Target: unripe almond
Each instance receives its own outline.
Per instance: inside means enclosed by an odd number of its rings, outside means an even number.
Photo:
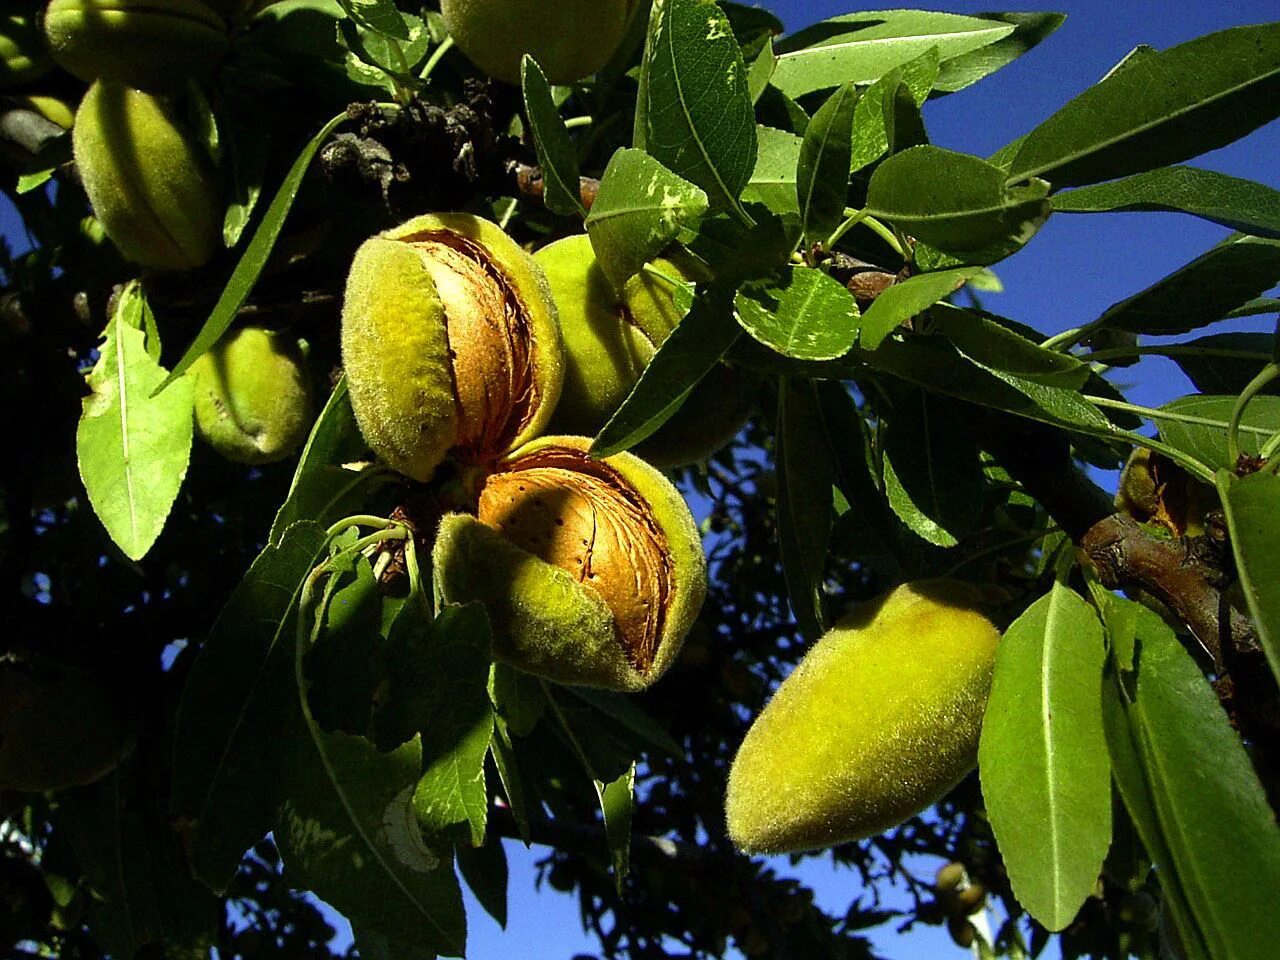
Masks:
[[[176,89],[189,79],[202,79],[210,75],[228,49],[227,23],[207,3],[195,0],[52,0],[45,13],[44,28],[53,56],[64,68],[87,83],[101,79],[118,81],[132,87],[157,92]]]
[[[706,274],[688,257],[661,258],[628,282],[620,294],[615,293],[597,260],[588,235],[579,234],[556,241],[534,254],[546,273],[559,313],[566,360],[564,389],[549,428],[557,433],[591,436],[597,434],[630,393],[651,358],[681,320],[672,282],[706,280]],[[693,391],[678,414],[635,450],[646,460],[664,469],[707,459],[732,439],[741,428],[754,404],[759,379],[718,364]]]
[[[905,584],[845,617],[815,644],[750,728],[731,767],[726,804],[728,831],[738,847],[751,852],[777,853],[821,848],[874,835],[898,824],[940,799],[974,767],[982,718],[989,690],[999,632],[983,613],[980,591],[964,583],[936,580]]]
[[[558,0],[554,4],[538,0],[441,0],[441,10],[446,26],[458,46],[480,69],[492,77],[513,84],[520,84],[520,63],[526,53],[534,57],[552,84],[574,83],[598,71],[608,62],[623,38],[635,0]]]
[[[678,491],[655,469],[629,453],[597,461],[588,456],[589,440],[571,437],[545,437],[526,445],[487,478],[479,496],[478,516],[450,515],[442,522],[433,555],[437,582],[447,602],[483,602],[494,626],[494,654],[513,665],[557,682],[636,691],[654,682],[673,662],[706,594],[706,568],[701,543],[689,509]]]
[[[233,462],[256,465],[282,460],[299,447],[306,438],[312,419],[312,379],[297,340],[289,335],[255,327],[241,327],[228,334],[191,366],[189,373],[195,380],[195,423],[197,434],[220,454]]]
[[[53,68],[53,63],[42,36],[35,16],[28,13],[0,14],[0,90],[15,88],[40,78]]]
[[[555,405],[563,378],[560,336],[555,308],[538,265],[496,225],[469,214],[433,214],[417,218],[367,241],[357,252],[348,280],[342,325],[342,347],[353,409],[365,438],[373,451],[406,476],[425,482],[447,454],[465,463],[492,463],[542,431]]]
[[[78,109],[72,135],[75,160],[87,195],[107,234],[125,258],[147,266],[175,270],[191,269],[204,265],[213,255],[221,242],[223,208],[207,151],[177,123],[169,102],[115,82],[99,81],[91,86]]]

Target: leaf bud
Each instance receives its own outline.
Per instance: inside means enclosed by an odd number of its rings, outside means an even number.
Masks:
[[[657,680],[675,659],[706,594],[706,564],[696,527],[684,498],[661,473],[630,453],[595,461],[588,455],[589,440],[555,436],[534,440],[507,459],[483,482],[476,516],[455,514],[444,517],[432,556],[438,585],[447,603],[483,602],[493,623],[495,656],[521,669],[557,682],[631,691],[642,689]]]
[[[491,463],[542,432],[558,398],[562,380],[562,350],[556,312],[542,272],[534,260],[494,223],[468,214],[425,214],[365,242],[356,253],[347,283],[342,323],[342,349],[353,409],[362,432],[371,449],[402,474],[424,483],[447,455],[467,464]]]
[[[106,233],[125,258],[145,266],[173,270],[195,269],[209,261],[221,243],[223,210],[217,182],[206,150],[174,119],[172,105],[162,99],[114,82],[99,81],[89,88],[78,110],[72,132],[74,156],[86,193]]]
[[[977,588],[956,581],[932,580],[905,584],[854,610],[826,633],[790,674],[749,729],[730,771],[726,804],[728,832],[739,848],[750,852],[775,853],[816,849],[875,835],[919,813],[946,794],[974,767],[983,713],[989,691],[999,632],[982,612],[982,594]]]

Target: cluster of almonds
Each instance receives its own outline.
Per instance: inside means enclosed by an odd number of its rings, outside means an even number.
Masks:
[[[495,655],[525,670],[556,681],[635,691],[655,681],[673,661],[706,593],[706,565],[696,525],[681,494],[655,467],[632,453],[594,460],[585,436],[546,434],[551,424],[569,421],[590,433],[599,428],[633,383],[644,363],[618,343],[657,349],[618,299],[601,290],[590,299],[567,263],[549,283],[548,272],[495,224],[470,214],[429,214],[369,239],[357,252],[348,278],[342,324],[343,357],[353,409],[365,439],[380,458],[410,479],[427,483],[446,459],[473,479],[473,512],[446,515],[440,525],[432,557],[437,587],[448,602],[483,602],[494,625]],[[669,289],[650,303],[654,311],[674,317]],[[593,264],[585,238],[573,242],[581,263]],[[573,316],[579,323],[562,333],[561,316]]]

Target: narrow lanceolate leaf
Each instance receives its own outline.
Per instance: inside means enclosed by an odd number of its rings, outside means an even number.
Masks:
[[[1141,607],[1137,612],[1137,664],[1133,674],[1120,673],[1116,703],[1108,712],[1108,744],[1123,754],[1128,735],[1131,762],[1135,753],[1141,769],[1121,775],[1117,761],[1117,784],[1161,878],[1174,878],[1187,903],[1186,916],[1173,915],[1183,942],[1196,955],[1235,960],[1267,960],[1274,955],[1274,944],[1280,941],[1280,913],[1275,910],[1274,891],[1280,888],[1280,829],[1250,760],[1210,685],[1170,628],[1155,614]]]
[[[615,875],[615,881],[619,894],[624,889],[625,881],[630,869],[630,849],[632,822],[634,806],[635,766],[633,762],[627,771],[611,782],[593,781],[605,826],[606,838]]]
[[[1024,186],[1006,187],[1003,170],[985,160],[923,144],[889,158],[877,168],[868,187],[867,208],[870,215],[889,221],[912,236],[947,253],[963,258],[966,263],[991,263],[1022,247],[1036,232],[1049,214],[1048,184],[1038,180]]]
[[[591,453],[593,457],[606,457],[630,448],[651,435],[675,414],[693,388],[726,354],[741,334],[741,328],[734,320],[728,296],[724,292],[711,290],[695,299],[692,308],[657,350],[627,398],[602,429],[593,442]]]
[[[729,22],[714,0],[664,0],[654,5],[646,51],[646,82],[639,93],[646,102],[641,113],[645,126],[644,149],[659,162],[705,191],[713,209],[740,210],[739,198],[755,166],[756,141],[754,112],[747,82],[747,70]]]
[[[262,273],[278,239],[306,173],[315,154],[336,128],[349,119],[345,111],[327,122],[304,147],[290,169],[257,228],[207,320],[170,375],[154,392],[165,390],[201,356],[216,344],[231,325]]]
[[[1033,48],[1057,30],[1067,18],[1062,13],[978,13],[974,17],[1015,27],[1012,33],[992,43],[965,54],[948,59],[938,76],[934,89],[938,94],[952,93],[965,88],[1007,65]]]
[[[1164,355],[1174,361],[1197,389],[1204,394],[1239,394],[1261,371],[1266,364],[1271,361],[1275,345],[1275,336],[1269,333],[1241,333],[1210,334],[1191,341],[1167,347]],[[1280,392],[1280,384],[1273,384],[1269,392]],[[1273,309],[1280,313],[1280,302],[1276,302]]]
[[[751,178],[743,193],[743,201],[761,203],[775,213],[798,213],[797,172],[803,139],[795,134],[762,125],[757,128],[757,162]]]
[[[1053,211],[1073,213],[1148,211],[1184,212],[1252,235],[1280,239],[1280,192],[1266,185],[1213,171],[1184,166],[1174,166],[1142,173],[1113,182],[1084,187],[1057,194],[1052,199]]]
[[[787,36],[778,46],[779,55],[773,83],[791,98],[848,83],[867,84],[936,46],[943,61],[958,57],[994,43],[1014,32],[1014,26],[971,17],[916,10],[884,10],[849,14],[832,18]]]
[[[938,47],[929,47],[924,53],[885,74],[873,83],[858,101],[855,111],[853,138],[854,145],[850,166],[852,171],[860,170],[878,159],[889,149],[890,143],[886,122],[886,105],[898,97],[903,86],[910,91],[912,100],[918,108],[926,100],[939,74],[940,64]]]
[[[973,276],[980,272],[978,267],[965,267],[919,275],[889,287],[878,296],[862,318],[860,344],[865,349],[874,350],[895,330],[905,322],[959,289]]]
[[[1015,895],[1024,908],[1045,927],[1056,932],[1070,924],[1097,882],[1111,839],[1111,790],[1100,698],[1105,650],[1102,625],[1092,606],[1064,585],[1057,583],[1009,627],[999,645],[990,699],[985,714],[979,750],[979,767],[984,800]]]
[[[832,488],[834,473],[823,430],[823,421],[813,381],[789,379],[782,380],[778,408],[778,525],[779,547],[793,615],[803,634],[815,641],[825,629],[823,577],[832,522]]]
[[[845,84],[837,89],[815,113],[805,131],[797,171],[797,195],[803,233],[809,243],[823,243],[843,220],[848,197],[853,123],[858,94],[853,84]]]
[[[750,282],[744,286],[735,298],[735,310],[740,324],[752,337],[783,355],[804,360],[822,360],[833,359],[847,353],[859,336],[859,310],[852,294],[840,283],[821,271],[806,267],[791,267],[774,276]]]
[[[1227,395],[1217,396],[1196,394],[1176,399],[1160,407],[1161,412],[1185,419],[1156,419],[1161,439],[1213,469],[1235,469],[1228,452],[1228,428],[1237,397]],[[1256,396],[1246,408],[1240,422],[1237,435],[1241,452],[1256,455],[1268,439],[1280,430],[1280,396]]]
[[[1017,332],[999,318],[981,311],[965,309],[940,302],[932,311],[933,331],[949,339],[964,355],[989,368],[1006,372],[1026,380],[1075,390],[1083,387],[1090,378],[1091,371],[1089,366],[1073,356],[1045,348]]]
[[[1274,675],[1280,680],[1280,476],[1265,470],[1240,479],[1223,469],[1218,474],[1217,484],[1226,514],[1237,570],[1251,616]]]
[[[393,0],[339,0],[343,9],[350,18],[361,25],[387,37],[400,40],[410,40],[410,34],[404,19]]]
[[[552,212],[562,216],[577,214],[585,216],[579,186],[579,168],[575,148],[553,98],[550,86],[543,71],[534,59],[526,54],[521,63],[521,72],[523,96],[538,159],[543,176],[545,206]]]
[[[143,295],[136,283],[127,288],[105,333],[98,360],[86,379],[91,393],[84,401],[75,439],[79,472],[92,506],[113,541],[129,558],[140,561],[159,537],[185,477],[192,445],[194,388],[188,379],[161,396],[152,395],[167,373],[148,351],[143,325]]]
[[[413,676],[411,698],[416,728],[423,733],[423,772],[412,798],[419,822],[428,835],[440,833],[455,824],[467,824],[470,843],[475,847],[484,843],[488,802],[484,766],[493,730],[493,707],[489,697],[488,684],[491,662],[489,624],[483,608],[475,606],[445,609],[429,630],[412,639],[412,659],[406,668]]]
[[[1235,234],[1145,290],[1110,307],[1095,323],[1099,327],[1162,335],[1186,332],[1219,320],[1274,286],[1280,279],[1280,241]]]
[[[598,195],[585,224],[594,252],[611,284],[619,290],[652,259],[673,241],[682,228],[697,221],[708,210],[708,197],[702,189],[678,176],[643,151],[623,148],[617,151],[611,159],[602,178]]]
[[[421,763],[422,745],[418,736],[389,753],[381,753],[366,738],[340,733],[326,733],[311,724],[304,744],[294,751],[284,775],[285,798],[273,831],[290,884],[310,890],[339,910],[357,927],[424,950],[461,956],[466,942],[466,926],[460,890],[446,845],[438,850],[427,845],[415,819],[412,798]]]
[[[1009,183],[1043,176],[1059,187],[1081,185],[1133,174],[1180,162],[1230,143],[1280,115],[1280,23],[1237,27],[1204,36],[1164,51],[1152,52],[1133,58],[1098,84],[1076,97],[1026,137],[1009,167]]]
[[[292,526],[276,546],[268,546],[250,568],[216,620],[187,681],[179,709],[175,736],[172,807],[191,839],[193,870],[214,891],[224,891],[234,876],[243,852],[270,830],[279,800],[277,778],[289,755],[297,749],[300,718],[297,698],[292,696],[294,636],[298,601],[304,580],[321,557],[326,543],[325,530],[313,522]]]
[[[954,405],[925,390],[893,385],[890,396],[892,403],[884,436],[884,483],[889,504],[901,520],[917,535],[936,546],[949,547],[957,545],[960,537],[971,530],[979,514],[985,489],[978,450],[972,440],[970,425]]]

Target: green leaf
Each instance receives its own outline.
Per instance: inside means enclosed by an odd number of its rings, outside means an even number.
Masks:
[[[777,515],[779,550],[793,614],[802,633],[810,640],[817,640],[826,628],[824,572],[832,524],[832,495],[833,469],[823,433],[818,399],[811,381],[786,378],[781,381],[778,404],[777,451]]]
[[[772,38],[765,42],[761,51],[752,62],[749,68],[747,81],[749,94],[752,104],[757,104],[768,87],[776,66],[776,58]]]
[[[480,847],[459,846],[456,851],[457,861],[460,873],[480,904],[501,928],[505,929],[507,924],[509,871],[505,851],[500,838],[495,836],[487,843]]]
[[[798,213],[797,169],[799,164],[803,139],[789,132],[762,125],[757,127],[757,160],[755,170],[743,193],[743,201],[761,203],[773,212],[781,214]]]
[[[357,512],[368,496],[370,486],[379,481],[392,481],[387,469],[371,463],[360,463],[368,454],[367,445],[360,431],[351,407],[345,375],[337,384],[318,418],[304,447],[287,496],[272,524],[269,541],[277,545],[285,531],[300,520],[312,520],[325,527],[342,518]]]
[[[1280,115],[1280,23],[1234,27],[1186,42],[1166,51],[1148,53],[1134,59],[1065,105],[1026,137],[1009,168],[1009,183],[1045,176],[1057,187],[1081,185],[1137,173],[1180,162],[1232,142]]]
[[[404,19],[393,0],[338,0],[346,14],[357,23],[387,37],[406,41],[410,39],[409,31]]]
[[[1034,235],[1050,213],[1047,184],[1039,180],[1025,186],[1007,187],[1002,169],[982,159],[923,144],[886,159],[875,171],[868,186],[867,209],[870,215],[884,219],[926,243],[975,263],[991,263],[1021,247]]]
[[[773,83],[791,98],[846,83],[870,84],[894,68],[920,56],[931,47],[937,47],[943,62],[992,44],[1015,32],[1013,26],[971,17],[917,10],[887,10],[854,13],[835,17],[790,35],[778,44],[779,55]]]
[[[1110,307],[1090,326],[1164,335],[1186,332],[1224,318],[1228,313],[1268,290],[1280,280],[1280,241],[1236,234],[1146,289]]]
[[[905,322],[960,289],[973,276],[980,272],[978,267],[965,267],[918,275],[886,288],[876,299],[862,317],[860,345],[863,349],[874,350],[893,332]]]
[[[1044,348],[1001,323],[991,315],[938,302],[931,313],[932,323],[931,330],[947,338],[965,355],[989,368],[1004,371],[1026,380],[1074,390],[1080,389],[1090,379],[1090,367],[1074,356]]]
[[[1239,394],[1261,371],[1272,358],[1276,338],[1271,333],[1236,333],[1214,334],[1165,348],[1163,354],[1173,360],[1202,394]],[[1280,385],[1272,384],[1269,390],[1280,390]]]
[[[891,404],[884,433],[884,481],[889,503],[900,519],[921,538],[940,547],[952,547],[972,528],[978,516],[984,493],[984,480],[979,457],[965,413],[924,390],[894,385],[890,394]]]
[[[511,732],[520,737],[528,736],[544,714],[547,704],[542,685],[538,678],[496,660],[492,665],[489,682],[489,695],[499,718],[509,724]]]
[[[1014,26],[1013,32],[994,42],[968,53],[948,59],[939,74],[933,89],[940,95],[952,93],[967,87],[1002,68],[1032,49],[1058,29],[1067,18],[1062,13],[975,13],[973,17]]]
[[[79,473],[94,511],[117,546],[133,561],[144,557],[161,533],[187,472],[193,435],[194,383],[188,379],[161,397],[153,394],[166,372],[149,352],[143,328],[146,307],[141,287],[135,283],[126,288],[106,329],[98,360],[87,377],[90,394],[84,400],[75,438]]]
[[[804,237],[810,244],[823,243],[843,220],[848,197],[854,111],[859,98],[854,84],[845,84],[837,89],[814,114],[806,130],[802,143],[797,172],[797,197]]]
[[[326,733],[311,725],[307,745],[292,752],[285,773],[285,797],[273,831],[290,884],[310,890],[344,914],[356,927],[417,948],[460,956],[465,948],[466,928],[461,893],[447,849],[428,847],[415,819],[412,798],[422,759],[422,746],[418,737],[387,753],[380,753],[366,738],[340,733]]]
[[[1217,484],[1226,515],[1237,572],[1249,611],[1274,675],[1280,679],[1280,476],[1266,470],[1239,479],[1226,470],[1219,470]]]
[[[888,72],[869,87],[858,102],[855,112],[853,140],[854,146],[851,158],[851,170],[856,172],[878,159],[889,149],[890,143],[886,123],[886,105],[894,101],[903,85],[909,90],[916,107],[922,106],[939,74],[940,64],[938,47],[930,47],[919,56]]]
[[[576,152],[568,131],[561,117],[545,75],[535,60],[526,53],[521,62],[522,91],[527,115],[543,177],[545,206],[559,216],[586,215],[579,187],[579,170]]]
[[[1229,462],[1227,447],[1227,429],[1236,400],[1235,396],[1192,395],[1174,400],[1162,406],[1161,410],[1175,415],[1197,418],[1203,422],[1184,422],[1156,418],[1161,439],[1213,469],[1234,469],[1236,464]],[[1241,452],[1257,455],[1268,438],[1280,430],[1280,396],[1256,396],[1247,406],[1241,421],[1238,437]]]
[[[692,308],[662,344],[651,359],[628,397],[601,430],[592,444],[591,455],[598,458],[607,457],[636,445],[659,429],[680,407],[693,388],[726,354],[741,334],[741,327],[736,323],[724,292],[713,288],[701,294],[694,300]]]
[[[682,178],[642,151],[622,148],[613,155],[603,176],[597,198],[585,223],[595,254],[612,285],[619,289],[674,240],[681,230],[699,220],[708,209],[708,199],[704,191]]]
[[[491,659],[489,625],[483,607],[447,607],[427,630],[400,640],[413,645],[407,661],[399,668],[409,674],[415,726],[422,734],[424,771],[412,797],[419,823],[428,836],[443,833],[454,824],[467,823],[472,847],[484,844],[488,802],[484,766],[493,730],[493,709],[488,690]]]
[[[1111,840],[1111,789],[1100,697],[1105,650],[1102,626],[1092,606],[1063,584],[1055,583],[1049,593],[1032,604],[1006,631],[998,648],[990,698],[986,709],[978,755],[983,798],[1016,898],[1035,919],[1053,932],[1067,928],[1094,889]]]
[[[667,731],[656,719],[637,704],[634,698],[611,692],[584,687],[566,687],[565,689],[606,716],[617,722],[651,746],[671,756],[680,756],[681,748]]]
[[[1209,683],[1160,617],[1142,607],[1137,612],[1138,655],[1135,674],[1127,676],[1108,718],[1108,745],[1129,737],[1140,761],[1141,783],[1133,770],[1118,780],[1125,803],[1162,878],[1176,878],[1189,907],[1189,917],[1174,916],[1185,945],[1204,943],[1203,956],[1267,960],[1280,936],[1280,914],[1274,908],[1274,891],[1280,888],[1280,831],[1248,756]],[[1138,787],[1145,786],[1148,797],[1138,795]]]
[[[807,360],[833,359],[847,353],[859,336],[859,310],[851,293],[841,284],[820,270],[798,266],[784,268],[781,273],[750,282],[741,289],[733,301],[738,322],[753,338],[786,356]]]
[[[215,345],[230,327],[264,269],[282,229],[314,155],[336,128],[350,118],[345,111],[327,122],[305,146],[293,164],[263,217],[207,320],[170,375],[153,393],[158,393],[166,389],[201,356]],[[390,0],[376,0],[381,4]]]
[[[176,723],[172,802],[175,813],[187,823],[194,873],[218,893],[227,889],[244,852],[270,830],[280,796],[276,786],[280,771],[297,745],[300,716],[297,698],[286,693],[293,688],[293,654],[298,602],[304,580],[323,555],[327,540],[324,530],[313,522],[292,526],[277,545],[268,546],[255,561],[218,616],[185,685]]]
[[[521,775],[509,729],[501,714],[495,717],[495,730],[489,746],[507,801],[521,838],[527,846],[531,843],[531,831],[526,799],[527,792]]]
[[[611,860],[615,875],[616,888],[620,895],[624,888],[625,879],[630,869],[630,843],[634,803],[635,765],[633,762],[627,771],[609,783],[593,780],[602,813]]]
[[[1168,211],[1188,213],[1255,236],[1280,238],[1280,191],[1265,185],[1213,171],[1183,166],[1173,166],[1139,174],[1116,181],[1076,189],[1052,196],[1054,212],[1080,213],[1128,211]]]
[[[713,209],[742,212],[738,200],[755,166],[756,137],[753,104],[747,84],[747,69],[727,18],[713,0],[667,0],[654,6],[645,54],[646,78],[638,94],[645,104],[637,109],[645,128],[642,141],[645,152],[679,176],[704,190]]]

